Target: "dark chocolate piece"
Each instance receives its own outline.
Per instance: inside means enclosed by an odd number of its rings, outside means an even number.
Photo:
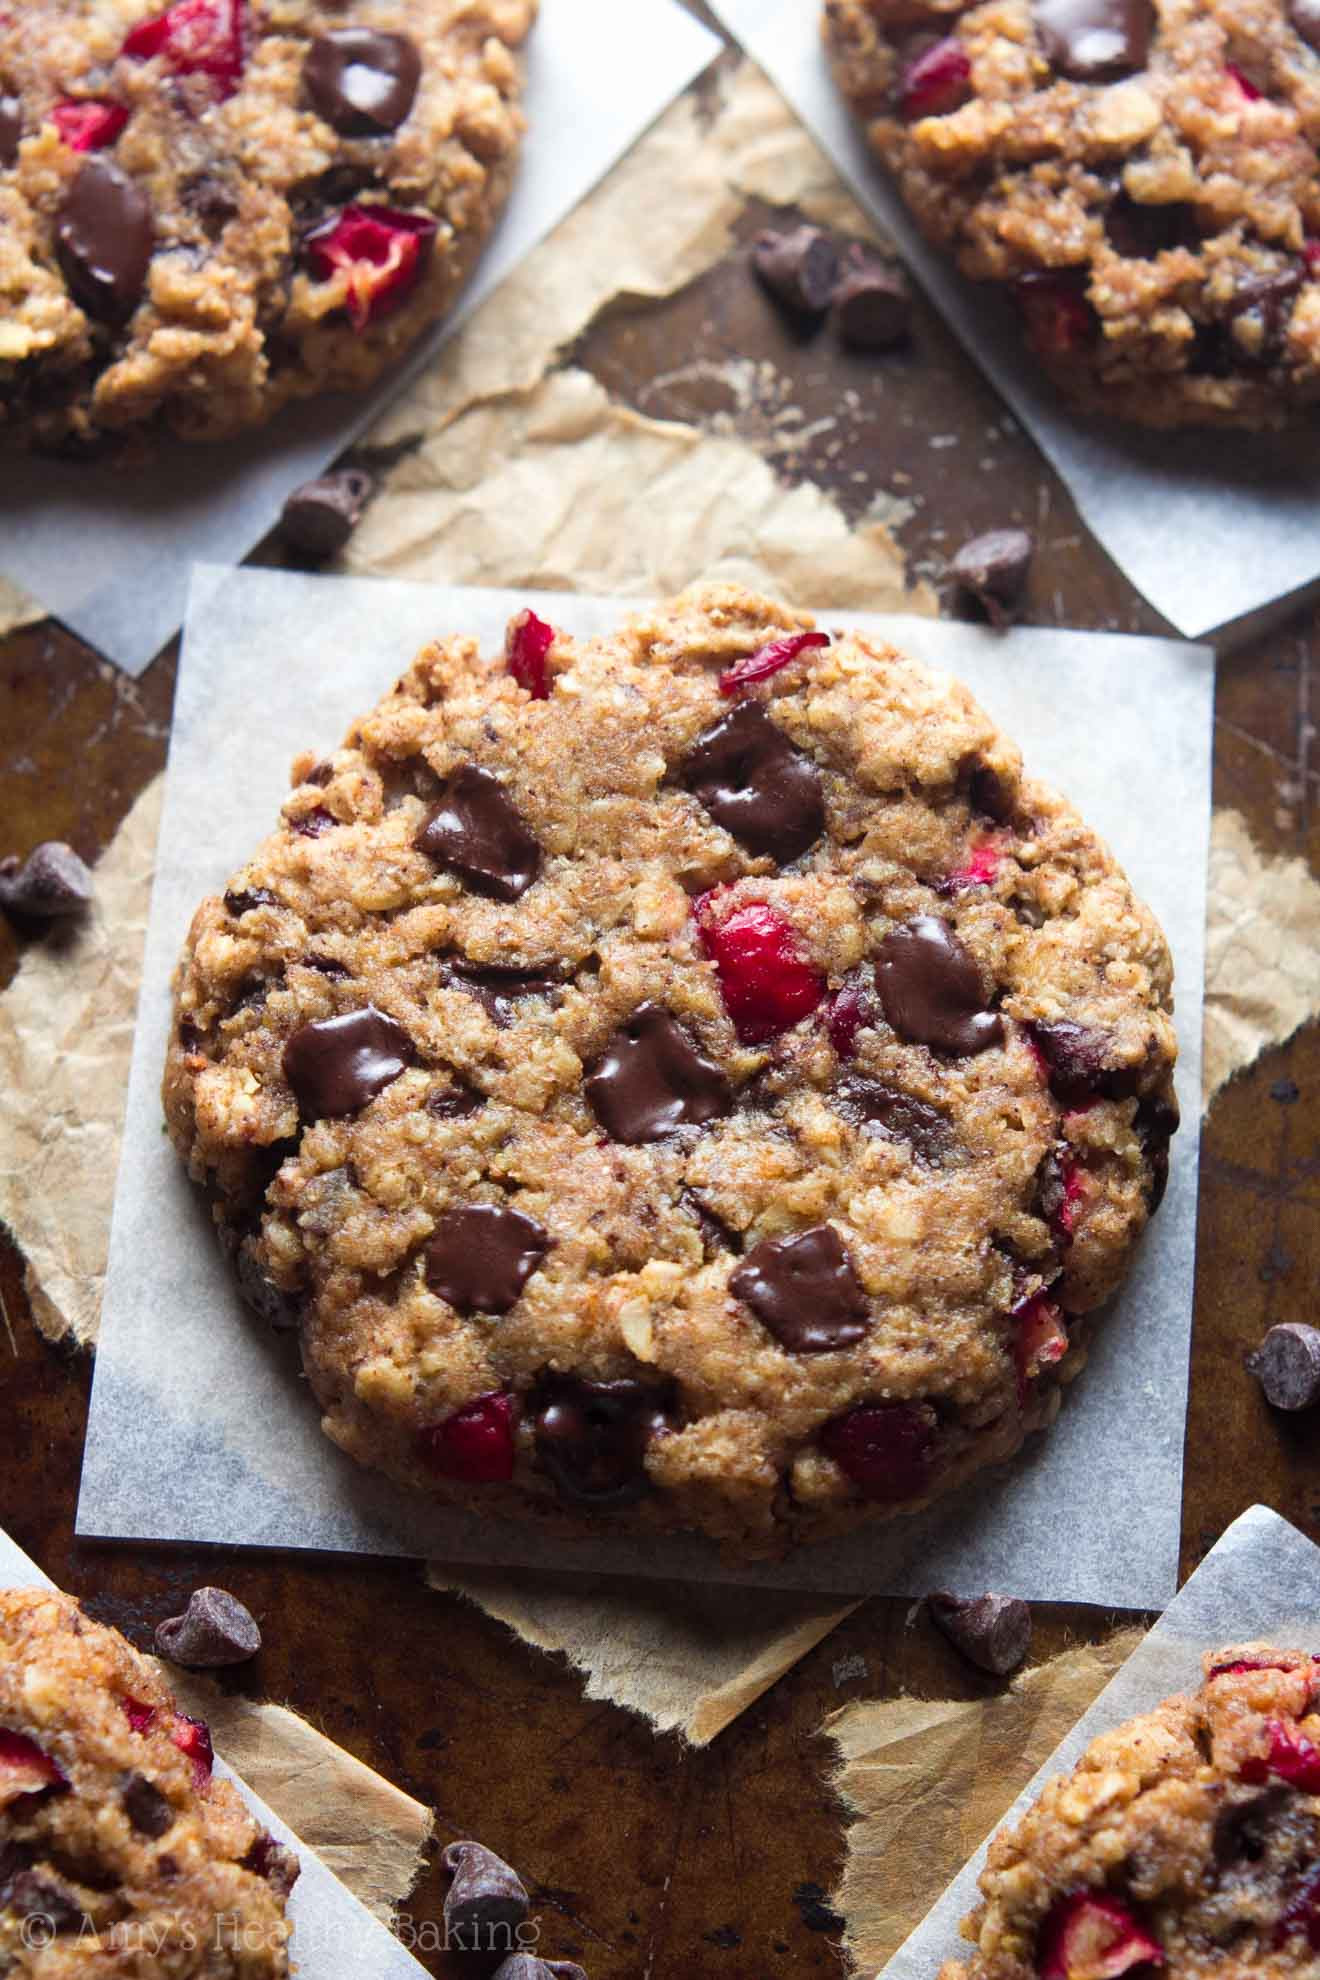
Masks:
[[[630,1145],[651,1142],[727,1114],[733,1102],[729,1085],[719,1066],[701,1055],[678,1021],[658,1004],[647,1001],[615,1032],[585,1083],[586,1096],[602,1126],[613,1139]]]
[[[453,1843],[444,1850],[443,1862],[453,1878],[444,1902],[445,1943],[448,1950],[498,1957],[518,1950],[518,1931],[530,1915],[530,1901],[525,1887],[512,1867],[480,1843],[465,1840]]]
[[[979,1668],[997,1676],[1004,1676],[1022,1663],[1030,1647],[1032,1624],[1029,1606],[1020,1599],[988,1594],[975,1598],[960,1598],[946,1592],[932,1592],[927,1599],[932,1619],[965,1658]]]
[[[551,1245],[549,1235],[537,1221],[511,1208],[488,1204],[467,1204],[443,1214],[425,1251],[424,1275],[428,1286],[463,1314],[504,1314],[514,1306]]]
[[[95,321],[117,325],[129,319],[136,307],[144,289],[154,244],[154,227],[149,205],[138,185],[108,158],[92,157],[84,163],[56,215],[54,235],[57,256],[74,300]]]
[[[669,1427],[673,1391],[630,1378],[601,1383],[552,1373],[544,1378],[534,1398],[534,1423],[537,1452],[562,1497],[571,1504],[607,1510],[632,1504],[649,1490],[644,1457],[651,1438]]]
[[[869,1316],[866,1298],[847,1250],[834,1227],[826,1223],[795,1236],[766,1240],[754,1248],[729,1278],[730,1292],[749,1306],[769,1332],[790,1352],[805,1354],[831,1352],[853,1345],[868,1332]]]
[[[307,1023],[288,1040],[283,1056],[283,1069],[305,1119],[311,1120],[346,1116],[358,1112],[397,1079],[413,1061],[413,1048],[408,1033],[397,1022],[370,1005],[363,1009]]]
[[[906,275],[898,264],[867,250],[853,248],[845,263],[834,298],[834,315],[840,341],[848,349],[859,352],[887,351],[906,341],[911,333],[912,294]]]
[[[473,892],[510,903],[519,899],[536,878],[541,862],[540,849],[498,777],[474,765],[467,763],[442,782],[442,792],[413,841],[418,850],[455,874]]]
[[[369,137],[388,134],[402,124],[412,109],[423,68],[417,44],[407,35],[348,26],[321,34],[311,44],[303,63],[303,82],[312,106],[335,130],[344,135]]]
[[[1003,1042],[1003,1020],[988,1010],[977,963],[955,932],[938,917],[923,915],[892,931],[881,945],[876,962],[876,985],[886,1019],[901,1038],[960,1056],[971,1056]]]
[[[939,1109],[881,1081],[859,1074],[848,1074],[839,1079],[836,1091],[839,1107],[845,1118],[867,1128],[874,1128],[890,1139],[906,1142],[921,1160],[936,1165],[946,1157],[953,1143],[950,1122]]]
[[[1269,1329],[1260,1345],[1246,1357],[1245,1367],[1256,1377],[1268,1402],[1277,1409],[1291,1412],[1312,1408],[1320,1399],[1320,1330],[1301,1322],[1284,1322]]]
[[[1022,602],[1034,549],[1034,539],[1026,529],[1011,527],[986,532],[965,544],[952,559],[948,570],[955,583],[977,600],[994,626],[1001,629],[1015,618]]]
[[[162,1657],[186,1669],[209,1669],[226,1667],[249,1661],[261,1648],[261,1632],[255,1619],[241,1601],[219,1588],[207,1586],[194,1591],[183,1613],[163,1621],[155,1630],[155,1650]]]
[[[839,273],[839,248],[826,232],[807,223],[787,230],[762,233],[752,248],[752,265],[761,282],[771,294],[797,317],[814,318],[823,315],[832,302]]]
[[[310,559],[326,559],[341,550],[358,523],[376,484],[366,471],[341,468],[298,486],[285,500],[279,526],[280,537],[290,549]]]
[[[93,878],[89,869],[73,849],[59,840],[40,843],[21,863],[16,856],[0,860],[0,908],[41,922],[77,916],[87,908],[93,897]]]
[[[1053,69],[1074,80],[1088,82],[1109,81],[1141,69],[1146,61],[1152,25],[1151,0],[1033,0],[1033,12],[1042,49]]]
[[[745,701],[699,737],[682,765],[682,780],[716,821],[748,852],[785,866],[814,844],[824,827],[825,815],[820,772],[812,760],[796,748],[761,703]]]

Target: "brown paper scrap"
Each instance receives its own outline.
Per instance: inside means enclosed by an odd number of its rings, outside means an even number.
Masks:
[[[1140,1627],[1123,1630],[1098,1645],[1077,1647],[1017,1677],[1005,1691],[974,1701],[924,1701],[906,1698],[886,1703],[856,1703],[830,1716],[824,1729],[841,1756],[833,1781],[852,1817],[844,1872],[833,1902],[846,1921],[845,1947],[859,1974],[873,1974],[889,1959],[1146,1633]]]
[[[1205,1091],[1207,1098],[1256,1059],[1266,1047],[1284,1042],[1320,1009],[1320,889],[1302,859],[1269,857],[1256,849],[1244,820],[1234,811],[1223,809],[1213,815],[1210,863],[1210,914],[1207,935],[1205,1019]]]
[[[45,618],[47,614],[45,609],[8,579],[0,576],[0,637]]]

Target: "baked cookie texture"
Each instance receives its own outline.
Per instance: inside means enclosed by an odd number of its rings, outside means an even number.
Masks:
[[[0,1972],[46,1980],[74,1980],[80,1975],[129,1980],[151,1973],[163,1980],[261,1980],[290,1973],[285,1901],[299,1872],[296,1857],[256,1823],[232,1785],[211,1775],[211,1743],[204,1723],[181,1716],[159,1674],[116,1631],[94,1623],[65,1595],[39,1589],[0,1590]]]
[[[516,51],[532,27],[537,0],[326,0],[179,0],[165,8],[134,0],[27,0],[0,12],[0,434],[37,447],[79,451],[151,429],[216,440],[265,420],[287,401],[316,392],[364,389],[456,298],[508,193],[522,128]]]
[[[860,634],[816,632],[810,618],[727,584],[696,589],[585,644],[521,614],[500,657],[456,637],[429,647],[330,757],[299,756],[279,828],[194,920],[179,967],[164,1093],[169,1127],[259,1313],[300,1331],[304,1365],[335,1443],[411,1488],[472,1503],[703,1529],[742,1554],[772,1552],[944,1491],[1048,1421],[1084,1357],[1085,1315],[1112,1294],[1163,1188],[1175,1112],[1170,958],[1162,934],[1105,849],[1062,799],[1023,775],[1019,754],[959,684]]]
[[[1093,1741],[1071,1774],[1052,1779],[1021,1821],[993,1839],[979,1883],[984,1902],[962,1928],[977,1950],[969,1961],[946,1961],[939,1980],[1109,1980],[1128,1972],[1233,1979],[1315,1973],[1320,1939],[1320,1662],[1310,1654],[1254,1642],[1207,1653],[1203,1685]]]
[[[986,0],[825,0],[824,32],[835,77],[925,235],[953,255],[962,274],[1012,295],[1031,349],[1064,394],[1087,410],[1153,426],[1281,426],[1320,397],[1320,7],[1315,0]]]

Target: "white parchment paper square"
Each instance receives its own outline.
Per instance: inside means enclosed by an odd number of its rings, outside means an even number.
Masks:
[[[156,458],[129,473],[115,466],[10,457],[0,481],[0,568],[101,653],[134,676],[141,673],[181,623],[192,561],[240,562],[272,527],[290,490],[322,470],[373,423],[405,385],[434,362],[445,340],[608,171],[659,114],[711,60],[721,43],[674,0],[542,0],[541,15],[526,48],[526,139],[512,195],[471,283],[454,311],[369,395],[328,396],[288,408],[268,428],[217,446],[163,442]]]
[[[1015,1823],[1049,1778],[1070,1770],[1092,1739],[1153,1708],[1167,1696],[1200,1686],[1202,1652],[1233,1643],[1265,1638],[1283,1648],[1312,1646],[1320,1616],[1320,1548],[1271,1510],[1258,1504],[1238,1518],[1186,1583],[1167,1611],[1025,1788],[994,1832]],[[957,1928],[979,1899],[976,1884],[988,1850],[989,1837],[883,1969],[876,1980],[933,1980],[944,1959],[969,1951]]]
[[[259,1822],[298,1855],[302,1870],[286,1907],[294,1929],[291,1950],[299,1980],[342,1980],[351,1973],[355,1980],[416,1980],[426,1972],[385,1926],[378,1922],[285,1823],[216,1755],[216,1772],[232,1781]],[[53,1587],[53,1583],[0,1528],[0,1588]]]
[[[1320,416],[1310,416],[1285,433],[1153,432],[1069,413],[1024,345],[1014,308],[989,285],[963,281],[943,254],[924,241],[834,85],[821,41],[821,0],[711,0],[715,11],[801,117],[862,204],[894,239],[917,278],[1062,477],[1083,518],[1115,562],[1171,624],[1190,637],[1200,637],[1305,587],[1320,577],[1320,535],[1315,520],[1320,494]],[[985,437],[978,432],[936,438],[966,449],[971,473]],[[887,390],[883,360],[877,361],[877,390]]]
[[[850,613],[848,618],[961,675],[1022,746],[1029,766],[1064,789],[1109,840],[1166,927],[1176,960],[1183,1126],[1174,1143],[1169,1193],[1114,1312],[1048,1438],[1035,1440],[1002,1478],[981,1481],[944,1507],[739,1573],[698,1539],[551,1541],[540,1531],[429,1509],[358,1469],[325,1441],[289,1348],[246,1318],[200,1203],[163,1132],[159,1087],[169,1023],[170,974],[194,907],[244,862],[275,821],[295,750],[331,748],[430,636],[463,630],[499,652],[508,617],[527,603],[579,636],[614,626],[625,607],[607,599],[443,588],[253,570],[197,573],[185,633],[78,1518],[83,1535],[416,1554],[431,1558],[729,1580],[833,1591],[950,1585],[1134,1607],[1160,1607],[1176,1587],[1188,1347],[1192,1305],[1213,664],[1207,650],[1156,639],[1020,630],[1005,637],[961,624]]]

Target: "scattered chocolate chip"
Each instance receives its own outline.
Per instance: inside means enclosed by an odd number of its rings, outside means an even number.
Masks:
[[[1020,1666],[1029,1651],[1032,1631],[1031,1613],[1027,1603],[1017,1598],[988,1594],[975,1598],[961,1598],[938,1590],[926,1598],[932,1619],[965,1658],[980,1669],[1001,1677]]]
[[[1271,1327],[1258,1347],[1245,1358],[1246,1369],[1257,1379],[1268,1402],[1275,1408],[1291,1412],[1310,1408],[1320,1401],[1320,1330],[1301,1322],[1286,1322]]]
[[[312,106],[336,131],[349,136],[377,136],[394,131],[411,112],[421,75],[421,57],[416,44],[408,35],[345,27],[322,34],[313,41],[303,62],[303,82]]]
[[[855,1344],[868,1332],[869,1316],[866,1298],[847,1250],[835,1228],[827,1223],[795,1236],[766,1240],[754,1248],[729,1278],[730,1293],[747,1304],[770,1333],[791,1352],[803,1354],[830,1352]]]
[[[887,351],[906,341],[911,330],[912,296],[908,280],[900,266],[867,250],[854,247],[846,259],[835,294],[834,315],[840,342],[848,349],[859,352]]]
[[[0,860],[0,908],[41,922],[72,917],[84,911],[93,899],[93,879],[89,869],[73,849],[58,840],[40,843],[21,863],[16,856]]]
[[[22,135],[22,105],[16,97],[0,94],[0,167],[10,167],[16,160]]]
[[[167,1797],[141,1773],[131,1772],[123,1777],[120,1790],[121,1803],[132,1827],[139,1833],[155,1839],[162,1837],[174,1825],[175,1813]]]
[[[143,292],[154,244],[154,228],[149,204],[138,186],[110,159],[94,157],[83,164],[55,218],[55,242],[58,259],[73,298],[86,313],[97,321],[118,325],[131,316]]]
[[[455,960],[446,966],[446,975],[453,985],[476,999],[499,1028],[507,1028],[515,1021],[515,1004],[523,998],[537,996],[551,997],[564,988],[561,978],[552,972],[475,964],[462,960]]]
[[[234,1264],[240,1296],[250,1311],[276,1332],[295,1332],[301,1324],[301,1302],[298,1296],[282,1288],[272,1279],[252,1247],[252,1240],[245,1240],[236,1250]]]
[[[306,1120],[353,1115],[381,1093],[409,1067],[413,1058],[412,1040],[402,1026],[370,1004],[364,1009],[305,1024],[288,1040],[283,1057],[283,1070]]]
[[[224,894],[224,905],[228,913],[237,918],[260,907],[278,907],[283,905],[278,896],[267,889],[258,887],[249,889],[229,890]]]
[[[277,1841],[269,1832],[262,1832],[243,1860],[243,1867],[265,1880],[281,1898],[287,1899],[301,1875],[300,1861],[293,1850]]]
[[[588,1980],[585,1970],[575,1962],[568,1960],[544,1960],[530,1953],[519,1952],[502,1962],[490,1980]]]
[[[548,1234],[536,1220],[510,1208],[484,1204],[466,1204],[442,1215],[424,1254],[425,1283],[462,1314],[505,1314],[515,1305],[531,1275],[538,1269],[551,1244]]]
[[[517,901],[534,881],[540,869],[541,851],[498,777],[470,763],[460,768],[441,783],[442,795],[429,812],[414,841],[416,848],[453,873],[476,893],[507,902]]]
[[[458,1841],[446,1847],[442,1861],[453,1877],[443,1907],[446,1949],[496,1956],[516,1948],[518,1930],[531,1913],[528,1892],[512,1867],[476,1841]]]
[[[214,1587],[202,1587],[192,1593],[185,1612],[162,1622],[155,1631],[155,1645],[158,1655],[186,1669],[219,1668],[246,1662],[257,1654],[262,1644],[259,1626],[245,1605],[224,1590]]]
[[[1026,529],[1013,527],[986,532],[965,544],[952,559],[948,571],[956,584],[975,598],[997,629],[1008,625],[1016,616],[1022,602],[1034,549],[1034,539]]]
[[[845,1119],[866,1128],[873,1128],[892,1140],[906,1142],[920,1159],[933,1165],[945,1160],[952,1146],[952,1131],[947,1117],[937,1108],[883,1082],[858,1074],[847,1074],[840,1079],[835,1090],[836,1102]]]
[[[1151,204],[1136,201],[1121,187],[1104,217],[1106,236],[1111,246],[1124,258],[1151,259],[1161,253],[1181,247],[1195,248],[1200,240],[1195,207],[1186,202]]]
[[[55,1936],[71,1931],[80,1930],[87,1922],[85,1914],[69,1892],[51,1879],[33,1870],[23,1870],[14,1877],[10,1886],[8,1905],[21,1919],[41,1920],[45,1929]],[[42,1939],[29,1939],[24,1942],[42,1944]]]
[[[567,1375],[549,1374],[543,1379],[533,1401],[537,1453],[564,1500],[580,1506],[606,1509],[625,1506],[644,1496],[649,1488],[644,1459],[651,1438],[669,1427],[673,1390],[628,1378],[607,1382],[594,1382]]]
[[[798,317],[815,318],[824,314],[833,299],[839,272],[839,254],[836,244],[826,232],[808,223],[788,230],[764,232],[752,246],[752,267],[767,290]]]
[[[290,549],[310,559],[326,559],[341,550],[358,523],[375,486],[372,476],[359,469],[341,469],[301,484],[284,501],[279,527],[281,538]]]
[[[745,701],[698,738],[682,765],[682,780],[716,821],[752,856],[771,858],[782,866],[797,858],[816,841],[824,827],[825,815],[820,773],[815,763],[794,745],[761,703]]]
[[[1289,18],[1293,27],[1301,39],[1316,52],[1320,54],[1320,0],[1290,0]]]
[[[875,969],[876,985],[887,1022],[901,1038],[962,1056],[971,1056],[1003,1042],[1003,1022],[998,1014],[987,1011],[978,965],[957,934],[938,917],[923,915],[891,931],[878,951]]]
[[[1033,0],[1033,12],[1042,49],[1053,69],[1074,80],[1092,82],[1111,80],[1143,68],[1146,61],[1152,24],[1151,0]]]
[[[728,1082],[719,1067],[700,1053],[675,1018],[660,1006],[649,1001],[641,1005],[612,1036],[585,1083],[586,1096],[601,1125],[613,1139],[630,1145],[651,1142],[727,1114],[733,1102]]]

